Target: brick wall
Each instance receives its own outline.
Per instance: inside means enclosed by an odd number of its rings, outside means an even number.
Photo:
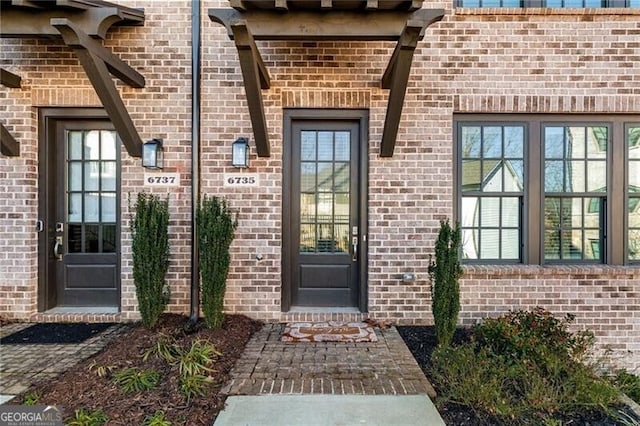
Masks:
[[[226,0],[203,1],[202,44],[202,193],[224,195],[239,213],[239,226],[233,246],[226,302],[227,310],[267,320],[321,318],[319,314],[281,313],[282,159],[283,107],[369,109],[369,310],[372,317],[404,323],[432,322],[427,267],[440,219],[453,215],[452,153],[453,113],[640,113],[640,12],[629,9],[580,12],[544,10],[497,10],[451,9],[449,1],[428,2],[430,7],[447,9],[445,20],[430,27],[416,50],[394,157],[381,159],[378,154],[389,91],[380,89],[380,79],[395,44],[388,42],[257,42],[272,78],[272,88],[263,92],[272,156],[258,159],[252,151],[251,172],[259,173],[260,187],[237,189],[223,187],[223,174],[236,171],[230,166],[230,143],[241,135],[253,139],[236,49],[221,26],[208,21],[207,8],[228,6]],[[2,39],[1,65],[23,77],[23,89],[0,89],[4,123],[21,143],[20,158],[0,158],[1,191],[0,202],[0,314],[25,318],[35,311],[37,280],[36,236],[32,229],[37,207],[37,106],[100,105],[75,57],[60,41]],[[190,260],[190,2],[121,1],[128,6],[145,7],[145,27],[112,29],[105,44],[147,78],[143,90],[117,85],[143,139],[164,138],[168,170],[182,173],[181,187],[170,190],[172,252],[169,280],[172,290],[171,311],[188,313]],[[640,324],[639,301],[640,273],[638,268],[612,267],[468,267],[462,283],[462,323],[514,309],[541,305],[557,313],[574,312],[579,326],[596,331],[600,343],[612,345],[627,367],[640,367]],[[122,317],[136,319],[135,293],[131,277],[127,193],[142,190],[143,172],[137,159],[122,156]],[[400,278],[404,271],[416,272],[418,281],[406,285]]]

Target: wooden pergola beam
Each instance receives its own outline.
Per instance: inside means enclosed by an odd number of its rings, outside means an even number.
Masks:
[[[246,22],[235,22],[231,27],[233,32],[235,44],[238,52],[250,117],[252,124],[257,153],[261,157],[266,157],[270,156],[270,147],[262,97],[261,88],[269,89],[270,85],[270,79],[266,67],[263,62],[250,31],[247,27]]]
[[[105,60],[105,56],[109,59],[112,66],[117,66],[121,61],[113,61],[113,56],[103,46],[88,42],[89,38],[65,18],[53,19],[51,24],[59,31],[65,42],[74,52],[78,58],[121,139],[129,155],[140,158],[142,149],[142,141],[111,77],[108,66]]]
[[[4,124],[0,123],[0,153],[6,156],[19,156],[20,152],[20,148],[19,143],[11,134],[5,127]]]
[[[234,22],[245,21],[255,40],[330,41],[397,41],[409,19],[424,22],[424,29],[435,19],[441,19],[444,15],[444,9],[421,9],[414,12],[406,11],[381,11],[374,13],[363,13],[363,11],[341,10],[321,10],[323,11],[300,10],[284,13],[273,10],[249,9],[243,11],[226,8],[224,9],[209,9],[208,13],[211,20],[225,26],[230,38],[234,38],[231,26]]]
[[[94,55],[103,60],[111,73],[128,85],[135,88],[143,88],[145,85],[145,80],[143,76],[123,61],[114,55],[98,41],[90,37],[66,18],[52,18],[51,24],[62,36],[65,43],[72,48],[81,48],[91,51]]]
[[[125,23],[129,25],[139,25],[144,23],[144,13],[126,8],[114,7],[92,7],[86,10],[82,10],[71,8],[63,10],[44,7],[40,9],[32,9],[20,6],[14,5],[9,8],[3,8],[0,18],[0,37],[55,37],[60,35],[50,24],[51,19],[58,18],[66,18],[72,21],[82,31],[90,36],[104,39],[109,28],[118,23]],[[41,2],[43,6],[50,3]]]
[[[0,71],[0,83],[6,87],[13,88],[21,88],[21,77],[6,70],[3,67]]]
[[[413,25],[408,22],[393,53],[382,79],[382,87],[390,89],[389,97],[381,144],[381,148],[380,153],[381,157],[389,157],[393,156],[400,121],[413,57],[415,49],[419,40],[422,29],[422,25]]]

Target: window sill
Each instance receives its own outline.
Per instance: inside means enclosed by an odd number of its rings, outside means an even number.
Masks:
[[[574,15],[578,16],[591,15],[640,15],[640,8],[505,8],[482,8],[458,7],[453,10],[453,15],[467,16],[472,15]]]
[[[604,276],[619,275],[635,276],[640,275],[640,265],[636,264],[632,265],[619,266],[595,264],[547,265],[481,265],[475,264],[473,265],[462,265],[464,273],[463,279],[469,276],[484,275],[488,274],[498,276],[516,275],[521,276],[560,275],[600,275]]]

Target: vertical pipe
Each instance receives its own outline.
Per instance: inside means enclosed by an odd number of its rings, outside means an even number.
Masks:
[[[191,289],[190,317],[185,329],[190,330],[194,329],[199,317],[200,304],[199,281],[199,254],[197,234],[197,208],[200,192],[200,105],[201,83],[201,31],[200,0],[192,0],[192,7],[192,113],[192,118],[191,177]]]

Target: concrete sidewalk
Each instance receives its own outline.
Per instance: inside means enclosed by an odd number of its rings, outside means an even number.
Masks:
[[[251,396],[231,396],[227,400],[225,409],[217,416],[214,426],[339,426],[356,425],[379,426],[414,426],[418,425],[433,426],[444,426],[445,424],[429,398],[425,395],[398,395],[394,396],[378,395],[320,395],[273,395]]]
[[[294,426],[299,425],[335,426],[340,425],[445,425],[428,395],[434,396],[435,392],[395,328],[375,329],[379,342],[363,343],[293,343],[280,341],[284,324],[267,324],[253,336],[231,373],[232,379],[223,392],[228,394],[227,405],[215,421],[215,426],[262,425]]]

